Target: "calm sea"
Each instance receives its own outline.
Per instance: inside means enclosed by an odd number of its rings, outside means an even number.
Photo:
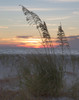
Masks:
[[[51,54],[51,49],[47,50],[49,49],[39,48],[40,49],[35,48],[37,49],[31,48],[20,48],[22,47],[18,48],[8,48],[4,47],[6,48],[0,48],[0,54],[29,54],[34,53],[34,54],[38,53],[36,54],[42,53],[43,54],[47,52],[50,52]],[[79,49],[70,49],[72,55],[79,55]],[[54,51],[56,54],[61,54],[63,52],[59,49],[55,48]],[[70,52],[66,50],[66,53],[70,53]],[[53,49],[52,50],[53,52]],[[65,54],[65,51],[64,52]]]

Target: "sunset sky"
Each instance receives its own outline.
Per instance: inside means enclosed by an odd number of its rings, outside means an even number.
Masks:
[[[60,24],[61,21],[62,25],[62,26],[66,35],[67,36],[70,43],[72,47],[73,48],[77,48],[79,49],[79,15],[79,0],[0,0],[0,47],[4,46],[17,47],[37,47],[35,48],[41,47],[40,40],[39,32],[37,31],[36,27],[32,25],[28,25],[25,19],[25,17],[20,6],[19,6],[20,4],[23,5],[30,10],[36,13],[42,20],[46,22],[50,34],[53,39],[54,43],[54,45],[56,45],[55,41],[57,36],[58,27]]]

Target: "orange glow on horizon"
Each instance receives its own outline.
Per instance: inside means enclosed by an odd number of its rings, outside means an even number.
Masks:
[[[43,48],[43,46],[39,45],[17,45],[17,47],[21,47],[32,48]]]
[[[29,44],[23,44],[25,45],[21,44],[17,45],[17,47],[21,47],[34,48],[44,48],[44,46],[40,43],[35,44],[31,43],[27,43]],[[59,44],[54,42],[53,45],[53,47],[55,47]],[[46,46],[45,45],[45,47],[46,47]],[[50,46],[49,47],[50,49]]]
[[[34,48],[43,48],[44,46],[43,47],[42,42],[40,38],[9,38],[7,39],[0,39],[0,45],[2,46],[6,46],[13,47],[11,46],[17,47],[21,47]],[[53,42],[53,46],[55,47],[59,44],[55,42],[55,40]]]

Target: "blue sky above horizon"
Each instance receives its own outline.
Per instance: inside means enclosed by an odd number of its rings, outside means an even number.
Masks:
[[[23,14],[21,7],[19,6],[20,4],[25,6],[26,7],[30,10],[34,12],[39,15],[39,17],[47,23],[48,29],[52,37],[56,37],[57,35],[57,30],[59,29],[57,29],[60,24],[60,22],[61,22],[66,35],[67,36],[78,36],[79,34],[79,0],[0,0],[0,43],[5,43],[5,41],[9,40],[13,40],[14,42],[14,39],[17,40],[16,43],[19,41],[15,38],[18,36],[25,36],[38,37],[39,35],[39,34],[35,27],[31,26],[29,26],[25,20],[25,16]]]

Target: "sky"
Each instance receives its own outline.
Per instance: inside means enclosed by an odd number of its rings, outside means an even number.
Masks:
[[[67,36],[70,44],[72,48],[76,48],[79,49],[79,45],[78,47],[79,41],[79,0],[0,0],[0,47],[4,46],[17,47],[37,47],[35,48],[41,47],[40,40],[41,42],[40,38],[39,33],[35,26],[31,25],[30,25],[26,22],[25,17],[20,6],[18,5],[23,5],[28,9],[36,13],[42,20],[46,22],[49,32],[52,38],[54,38],[54,45],[56,45],[55,41],[57,36],[58,28],[58,27],[60,24],[61,21],[62,25],[62,26],[66,36]]]

